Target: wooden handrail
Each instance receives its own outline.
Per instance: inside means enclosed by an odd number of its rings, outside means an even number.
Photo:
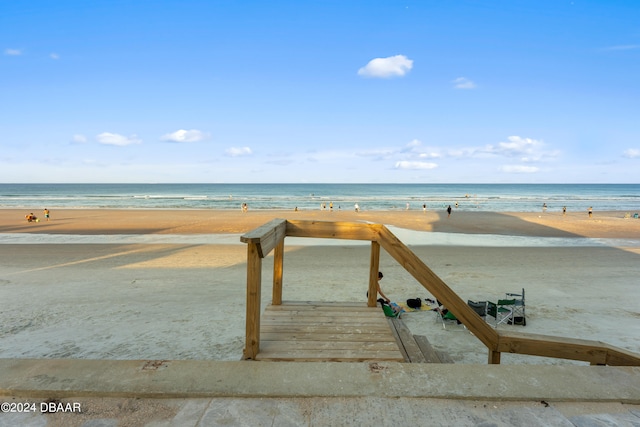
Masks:
[[[282,303],[282,273],[285,236],[320,238],[329,238],[372,241],[370,262],[368,306],[375,306],[377,276],[380,246],[415,278],[418,282],[449,309],[489,350],[488,363],[500,363],[500,353],[505,352],[584,361],[597,365],[640,366],[640,355],[602,342],[515,332],[498,331],[487,323],[419,258],[384,225],[347,222],[311,221],[276,219],[242,236],[241,241],[248,244],[247,281],[247,309],[246,344],[243,357],[251,360],[258,354],[260,337],[260,307],[262,259],[275,249],[272,304],[277,305]]]

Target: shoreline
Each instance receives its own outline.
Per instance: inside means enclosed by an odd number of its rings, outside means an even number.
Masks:
[[[40,221],[28,223],[24,218],[28,212],[16,209],[0,209],[0,233],[85,234],[208,234],[245,233],[278,218],[297,220],[363,222],[378,223],[410,230],[430,232],[547,237],[574,237],[632,239],[640,238],[640,219],[625,218],[626,212],[617,211],[595,212],[590,219],[586,213],[571,212],[564,215],[560,212],[475,212],[454,210],[450,217],[443,211],[362,211],[357,213],[353,211],[332,211],[250,210],[245,213],[237,210],[185,209],[73,209],[51,210],[51,221],[46,221],[41,212],[34,212]]]

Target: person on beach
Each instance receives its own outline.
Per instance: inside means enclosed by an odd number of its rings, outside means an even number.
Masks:
[[[378,272],[377,291],[377,295],[382,297],[377,300],[384,306],[385,305],[390,306],[396,316],[402,311],[402,308],[396,304],[391,302],[389,298],[385,295],[381,288],[380,284],[380,280],[384,277],[382,272],[380,271]]]
[[[592,218],[593,211],[592,207],[589,207],[588,210],[588,214],[589,218]]]
[[[422,208],[423,206],[423,212],[426,212],[426,204],[423,204]]]
[[[452,208],[450,204],[447,208],[448,217],[450,217],[452,210]]]
[[[566,205],[565,207],[564,205],[562,211],[564,217],[566,214],[566,208],[567,210]]]
[[[359,204],[357,203],[355,203],[354,208],[355,208],[355,212],[359,212],[360,210]]]
[[[46,219],[46,221],[49,221],[50,217],[50,211],[46,208],[44,208],[44,215]]]
[[[388,305],[390,302],[390,300],[383,292],[380,285],[380,282],[383,278],[384,277],[382,272],[380,271],[378,272],[377,289],[377,293]]]
[[[546,212],[547,208],[547,207],[546,203],[543,203],[542,207],[542,211],[545,212]]]
[[[32,213],[28,213],[30,214],[25,215],[26,220],[29,222],[38,222],[38,220],[36,216]]]

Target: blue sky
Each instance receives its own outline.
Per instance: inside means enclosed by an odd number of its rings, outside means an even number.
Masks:
[[[581,183],[639,183],[640,177],[640,3],[636,0],[525,0],[231,1],[121,1],[15,1],[0,2],[0,182],[252,182]]]

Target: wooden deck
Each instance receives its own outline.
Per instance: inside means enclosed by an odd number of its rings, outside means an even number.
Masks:
[[[405,361],[389,323],[379,307],[367,307],[365,303],[283,302],[283,305],[268,305],[262,316],[260,332],[260,348],[255,360],[270,361],[343,361],[347,362],[370,361]]]

